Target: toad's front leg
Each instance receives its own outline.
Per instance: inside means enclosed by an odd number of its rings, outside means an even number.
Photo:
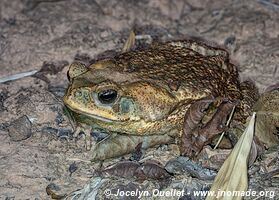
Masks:
[[[198,154],[206,144],[209,144],[212,140],[214,136],[221,133],[227,129],[226,123],[227,117],[232,111],[237,104],[237,102],[233,102],[225,100],[218,107],[212,118],[205,124],[203,125],[201,122],[204,117],[207,114],[206,111],[209,106],[215,100],[209,99],[211,100],[201,100],[196,102],[190,107],[185,116],[184,125],[184,132],[181,138],[180,150],[182,155],[186,155],[192,157]],[[196,118],[193,120],[193,116]]]
[[[91,150],[92,147],[94,142],[91,136],[92,127],[89,125],[87,125],[78,121],[82,121],[79,114],[73,112],[69,109],[66,107],[64,107],[64,111],[67,116],[72,127],[74,131],[73,132],[73,136],[76,141],[79,137],[80,133],[84,133],[84,139],[85,149],[87,150]]]
[[[91,136],[92,127],[84,124],[80,124],[78,123],[73,133],[73,137],[76,139],[78,139],[81,132],[82,133],[83,131],[84,135],[84,140],[85,148],[87,151],[91,150],[92,146],[94,145],[94,141]]]

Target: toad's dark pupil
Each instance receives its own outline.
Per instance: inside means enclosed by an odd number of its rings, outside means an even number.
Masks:
[[[106,104],[110,104],[112,103],[116,100],[117,96],[117,91],[110,89],[109,90],[105,90],[98,93],[98,98],[101,103]]]

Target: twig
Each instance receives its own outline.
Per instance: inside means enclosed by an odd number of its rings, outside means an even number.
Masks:
[[[6,82],[15,80],[23,78],[29,76],[31,76],[38,72],[38,70],[31,70],[33,71],[24,72],[20,73],[5,77],[0,78],[0,83],[4,83]]]
[[[234,106],[231,112],[228,120],[226,124],[226,126],[229,126],[230,123],[234,112],[235,111],[235,107],[237,106]],[[214,149],[216,149],[219,145],[224,136],[225,132],[224,130],[218,140],[217,144],[215,145]]]
[[[257,0],[258,2],[271,8],[278,11],[279,9],[279,4],[275,2],[273,2],[269,0]]]

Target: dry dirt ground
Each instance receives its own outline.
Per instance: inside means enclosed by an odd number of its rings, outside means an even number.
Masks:
[[[45,188],[50,184],[54,184],[60,188],[58,193],[63,194],[79,189],[91,178],[98,166],[85,161],[90,159],[90,153],[84,152],[80,140],[76,144],[71,138],[72,128],[62,109],[63,105],[61,99],[68,83],[66,75],[68,64],[75,59],[90,60],[103,51],[121,48],[131,29],[136,29],[138,33],[150,35],[154,38],[174,38],[184,36],[197,36],[225,47],[230,51],[233,62],[237,64],[243,80],[251,78],[262,91],[269,85],[276,83],[279,79],[279,2],[267,0],[175,0],[149,0],[136,1],[114,0],[110,1],[100,0],[0,0],[0,78],[33,70],[39,71],[36,75],[9,82],[0,83],[0,199],[49,199]],[[69,168],[74,162],[78,169],[70,175]],[[17,134],[17,130],[24,133],[28,139],[24,140]]]

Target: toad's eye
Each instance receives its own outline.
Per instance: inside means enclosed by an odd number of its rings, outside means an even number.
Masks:
[[[104,90],[99,92],[98,94],[98,98],[101,103],[105,104],[109,104],[114,103],[117,97],[117,91],[116,91],[112,89],[107,89],[109,90]]]

